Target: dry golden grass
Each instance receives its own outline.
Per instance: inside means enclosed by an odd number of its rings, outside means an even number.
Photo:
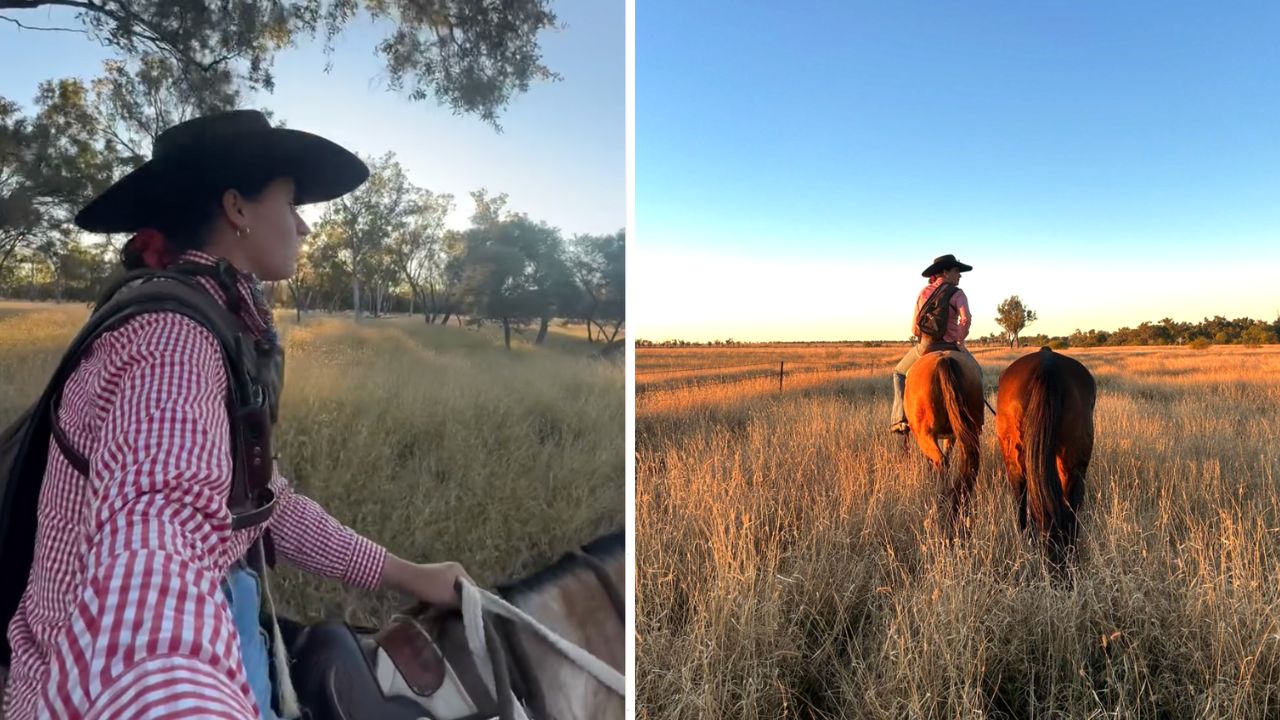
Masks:
[[[482,583],[518,576],[550,562],[562,552],[624,523],[624,379],[621,365],[588,357],[596,349],[557,332],[552,347],[534,348],[521,341],[508,353],[494,333],[425,325],[420,318],[372,320],[357,326],[348,319],[309,314],[298,327],[288,312],[277,314],[287,355],[286,385],[276,437],[283,473],[338,518],[403,557],[421,561],[457,559]],[[0,303],[0,423],[6,424],[37,397],[67,343],[88,314],[85,306]],[[275,579],[276,599],[294,614],[309,618],[345,616],[356,622],[378,621],[406,601],[397,595],[364,593],[284,568]]]
[[[1096,447],[1087,483],[1079,574],[1070,588],[1051,581],[1032,547],[1020,538],[989,415],[984,429],[982,465],[967,542],[954,545],[939,524],[939,487],[918,449],[887,433],[891,366],[905,349],[826,348],[832,360],[858,366],[842,375],[815,375],[782,395],[765,381],[637,396],[637,705],[641,718],[1280,717],[1280,465],[1275,448],[1280,428],[1280,350],[1137,348],[1067,351],[1091,368],[1099,382]],[[979,351],[989,389],[1016,352]],[[637,367],[685,367],[669,350],[640,350]],[[799,361],[809,349],[772,349],[765,359]],[[728,364],[737,357],[702,352],[691,365]]]

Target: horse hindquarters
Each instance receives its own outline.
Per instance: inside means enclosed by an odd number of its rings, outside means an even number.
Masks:
[[[981,415],[974,416],[973,412],[968,408],[964,391],[963,369],[955,358],[945,355],[938,360],[938,377],[941,394],[947,417],[954,440],[948,456],[951,476],[948,480],[950,484],[951,518],[953,523],[958,523],[963,515],[977,477],[980,460],[979,435]]]
[[[1077,514],[1083,501],[1085,479],[1093,444],[1093,411],[1096,389],[1092,374],[1078,361],[1043,348],[1039,352],[1026,355],[1012,363],[1000,376],[998,395],[997,436],[1011,486],[1019,500],[1018,523],[1021,531],[1032,530],[1055,566],[1061,570],[1074,551],[1078,534]]]

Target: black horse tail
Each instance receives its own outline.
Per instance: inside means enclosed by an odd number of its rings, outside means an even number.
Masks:
[[[962,370],[958,361],[948,356],[943,356],[938,361],[940,387],[950,426],[956,441],[950,453],[949,463],[957,478],[961,481],[977,473],[980,449],[975,420],[963,402],[961,391],[962,383]]]
[[[1030,525],[1045,544],[1051,561],[1056,568],[1062,567],[1070,538],[1071,511],[1063,497],[1063,479],[1059,476],[1056,454],[1061,428],[1063,403],[1062,370],[1053,351],[1041,350],[1039,365],[1033,367],[1028,377],[1029,395],[1026,402],[1022,428],[1027,499],[1026,506]]]

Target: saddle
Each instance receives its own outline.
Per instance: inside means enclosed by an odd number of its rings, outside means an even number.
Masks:
[[[306,627],[288,652],[296,660],[291,672],[299,696],[313,720],[487,720],[499,716],[505,699],[493,696],[467,644],[460,612],[429,613],[422,617],[401,614],[380,631],[370,632],[338,622],[325,622]],[[531,689],[532,674],[523,658],[523,650],[511,635],[502,618],[486,618],[491,653],[496,653],[514,692],[528,705],[542,705],[536,690]]]
[[[526,707],[531,718],[547,718],[546,703],[524,646],[518,638],[513,621],[486,611],[483,624],[496,692],[492,692],[469,647],[461,612],[417,605],[379,630],[353,628],[344,623],[331,621],[303,627],[287,644],[289,657],[297,658],[290,673],[310,720],[488,720],[513,717],[512,695]],[[572,554],[597,577],[620,622],[625,623],[625,601],[602,562],[580,549]]]
[[[933,352],[948,351],[959,351],[960,349],[956,343],[939,340],[935,340],[931,338],[925,338],[925,342],[922,343],[920,350],[920,356]]]

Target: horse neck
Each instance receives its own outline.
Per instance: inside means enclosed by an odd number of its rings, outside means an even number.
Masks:
[[[621,672],[625,661],[625,631],[607,592],[596,575],[588,567],[577,565],[532,585],[523,584],[506,599],[514,605],[560,636],[590,653]],[[548,713],[555,718],[623,718],[624,704],[621,698],[595,680],[556,649],[525,628],[519,628],[516,635],[527,650],[536,680],[542,687]],[[623,558],[619,555],[601,560],[620,589],[624,581]]]

